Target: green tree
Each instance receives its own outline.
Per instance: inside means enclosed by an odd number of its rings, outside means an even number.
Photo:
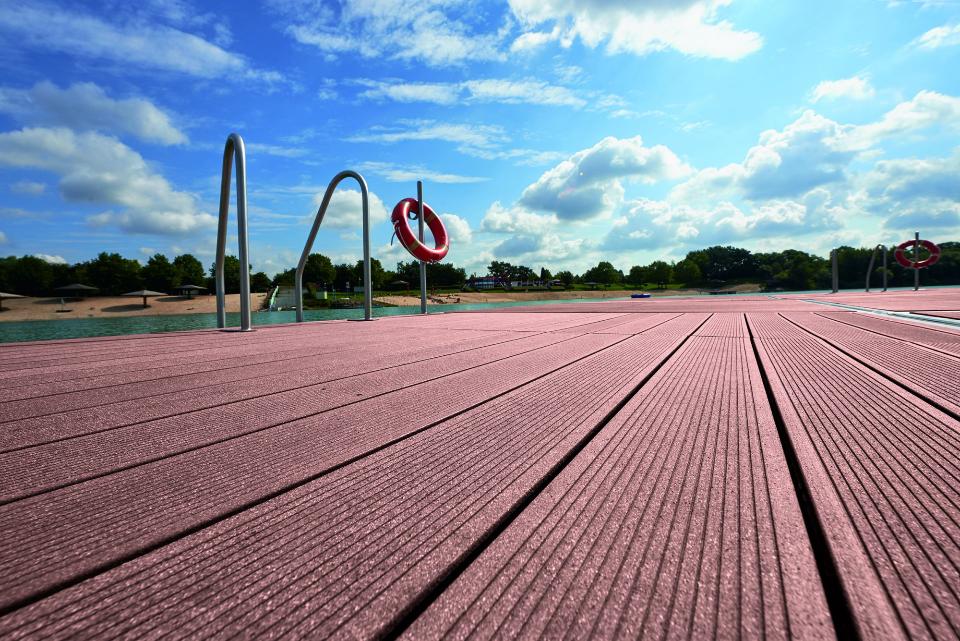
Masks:
[[[382,266],[381,262],[377,259],[371,257],[371,275],[372,287],[375,291],[384,289],[386,284],[385,275],[386,273]],[[353,271],[353,279],[352,284],[359,286],[364,285],[363,263],[362,259],[355,264]]]
[[[101,252],[97,257],[83,265],[89,284],[98,287],[100,294],[115,295],[142,289],[141,267],[138,261],[124,258],[117,253]]]
[[[600,261],[597,266],[588,270],[583,275],[583,279],[587,282],[596,282],[601,284],[608,285],[619,283],[621,279],[621,274],[610,262],[604,261]]]
[[[181,284],[180,278],[180,274],[175,265],[170,262],[164,255],[157,253],[149,259],[147,263],[141,270],[141,274],[145,287],[151,290],[168,293],[172,291]]]
[[[295,276],[296,268],[290,268],[290,269],[277,273],[274,277],[271,283],[275,286],[293,286],[295,283]]]
[[[18,259],[13,257],[8,258],[7,276],[10,293],[32,296],[39,296],[49,294],[54,284],[54,272],[53,267],[45,261],[34,256],[23,256]]]
[[[329,285],[332,284],[336,275],[336,271],[330,259],[324,255],[317,253],[312,253],[308,257],[304,266],[303,279],[305,283],[309,283]]]
[[[500,261],[492,261],[488,267],[489,274],[495,278],[498,284],[508,287],[516,268],[508,262]]]
[[[699,267],[694,261],[688,260],[682,260],[675,265],[673,269],[674,280],[689,286],[690,285],[699,283],[702,277]]]
[[[334,287],[338,290],[344,290],[348,289],[348,283],[350,289],[358,284],[357,280],[354,275],[354,271],[351,265],[342,263],[334,266],[335,271],[334,278]]]
[[[541,267],[540,272],[540,280],[545,283],[553,279],[553,277],[550,271],[546,267]]]
[[[251,275],[250,286],[252,292],[268,292],[271,288],[271,280],[267,275],[267,274],[261,271],[262,272],[257,272]]]
[[[656,283],[658,287],[663,286],[671,282],[671,274],[672,270],[670,265],[664,261],[654,261],[648,266],[649,274],[649,278],[651,282]]]
[[[560,280],[564,285],[565,288],[569,288],[573,283],[575,279],[573,273],[567,270],[562,270],[556,274],[556,279]]]
[[[626,278],[627,282],[638,286],[642,286],[648,280],[647,275],[648,270],[644,267],[638,265],[634,265],[630,269]]]
[[[224,259],[224,288],[226,294],[235,294],[240,292],[240,263],[238,258],[228,254]],[[211,264],[209,273],[214,282],[213,286],[215,289],[216,267],[216,262]]]
[[[173,260],[173,264],[178,273],[179,279],[178,285],[191,284],[200,286],[205,279],[204,271],[201,263],[197,258],[190,254],[183,254],[178,256]]]

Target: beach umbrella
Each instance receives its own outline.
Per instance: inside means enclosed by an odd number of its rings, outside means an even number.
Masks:
[[[204,287],[191,284],[186,284],[178,287],[177,290],[181,292],[186,292],[189,300],[193,298],[193,292],[206,291],[206,288]]]
[[[0,311],[4,311],[2,304],[3,299],[23,298],[24,296],[19,295],[10,293],[0,292]]]
[[[99,290],[98,288],[78,283],[67,285],[55,288],[55,291],[65,292],[78,299],[82,299],[85,293],[91,293]]]
[[[123,294],[123,296],[128,297],[142,297],[143,301],[143,306],[144,308],[148,307],[147,300],[148,297],[165,296],[165,293],[157,292],[150,290],[139,290]]]

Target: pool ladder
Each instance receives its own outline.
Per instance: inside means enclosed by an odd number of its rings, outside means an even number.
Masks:
[[[247,209],[245,146],[242,137],[236,133],[231,133],[226,140],[223,157],[215,269],[215,275],[217,306],[217,328],[226,328],[224,267],[227,227],[230,197],[230,187],[233,161],[236,161],[236,191],[240,274],[240,331],[252,331],[250,300],[250,283],[248,254]]]
[[[226,140],[223,158],[215,269],[217,305],[217,328],[226,327],[224,268],[231,179],[234,160],[236,165],[236,190],[240,275],[240,331],[252,331],[251,318],[248,249],[246,175],[245,148],[242,137],[236,133],[231,133]],[[360,185],[362,201],[363,243],[364,320],[372,320],[372,294],[370,248],[369,204],[368,189],[365,179],[357,172],[347,170],[339,173],[333,178],[328,186],[298,264],[295,277],[296,315],[297,322],[303,322],[302,276],[309,254],[336,187],[345,179],[352,178]]]
[[[372,292],[370,250],[369,207],[368,188],[365,179],[358,173],[351,170],[346,170],[337,174],[329,184],[319,207],[312,227],[300,258],[295,274],[296,318],[297,322],[304,322],[303,307],[303,289],[302,282],[304,269],[317,234],[335,190],[339,183],[348,178],[352,178],[358,182],[361,191],[362,205],[364,302],[364,320],[368,321],[372,320]]]

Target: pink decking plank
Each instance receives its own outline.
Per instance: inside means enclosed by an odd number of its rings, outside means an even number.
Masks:
[[[34,395],[21,399],[7,399],[0,414],[0,423],[87,408],[98,408],[124,401],[144,399],[174,392],[183,392],[183,398],[167,397],[167,402],[179,411],[193,408],[191,397],[200,397],[208,402],[217,403],[222,389],[234,390],[237,383],[261,382],[265,393],[272,393],[328,379],[346,370],[358,373],[381,369],[386,366],[462,351],[477,346],[518,339],[532,334],[480,332],[470,333],[461,331],[439,334],[432,338],[418,336],[407,342],[403,336],[386,334],[378,339],[370,339],[350,349],[334,350],[330,347],[284,352],[282,360],[264,363],[245,363],[241,366],[190,374],[188,361],[179,375],[169,374],[163,378],[143,380],[136,376],[130,376],[133,380],[72,391],[58,391],[55,383],[44,384],[41,389],[53,388],[45,394],[35,390]]]
[[[13,503],[0,507],[0,585],[1,607],[128,556],[199,525],[221,517],[460,412],[622,340],[619,336],[586,334],[579,336],[559,335],[563,341],[528,354],[450,376],[434,382],[386,394],[355,405],[275,427]],[[670,333],[669,322],[662,333]]]
[[[373,336],[382,331],[404,326],[409,317],[382,317],[371,323],[358,323],[346,321],[312,323],[257,330],[251,333],[211,330],[200,332],[164,334],[165,340],[151,340],[143,345],[127,342],[106,348],[95,346],[88,352],[84,343],[74,343],[67,347],[60,345],[39,345],[33,348],[35,353],[23,354],[16,350],[16,344],[0,349],[0,356],[7,355],[1,364],[0,377],[7,378],[22,375],[36,369],[84,370],[101,361],[107,363],[125,358],[147,360],[152,357],[162,356],[175,349],[179,354],[197,353],[204,354],[215,348],[245,346],[254,349],[291,340],[310,340],[310,334],[304,334],[304,327],[316,329],[312,336],[341,336],[346,339]],[[511,315],[492,314],[493,327],[489,321],[479,330],[522,329],[530,323]],[[445,314],[412,318],[413,326],[422,330],[439,327]]]
[[[223,350],[228,347],[238,354],[262,354],[289,345],[290,341],[298,338],[309,344],[313,338],[323,335],[328,339],[337,335],[346,337],[367,336],[373,333],[368,329],[359,329],[347,333],[344,326],[325,325],[312,335],[301,330],[292,336],[275,333],[266,338],[259,333],[223,333],[212,331],[205,337],[193,336],[188,338],[173,334],[166,344],[154,343],[149,349],[127,348],[93,356],[75,355],[73,351],[61,348],[42,357],[29,357],[17,367],[6,365],[0,371],[0,382],[5,387],[20,384],[19,378],[50,374],[87,376],[93,373],[102,373],[128,366],[132,369],[139,367],[152,367],[190,360],[223,357]],[[233,336],[233,341],[222,342],[226,336]]]
[[[956,357],[899,339],[885,336],[831,320],[815,314],[788,314],[784,317],[856,358],[881,371],[887,376],[903,384],[920,395],[955,413],[960,415],[960,358]]]
[[[931,316],[952,319],[960,319],[960,311],[943,311],[939,310],[935,311],[931,310],[932,311],[915,312],[913,313]]]
[[[769,297],[744,297],[732,296],[727,299],[712,296],[700,298],[677,298],[667,297],[621,301],[591,302],[505,308],[497,311],[504,314],[534,314],[567,311],[575,313],[677,313],[693,312],[740,313],[751,311],[816,311],[823,306],[799,300],[780,300]],[[464,312],[468,314],[481,314],[484,312]]]
[[[519,316],[507,313],[508,309],[498,310],[496,314],[484,313],[458,313],[444,314],[442,320],[437,321],[437,328],[479,328],[496,329],[503,325],[516,326],[518,331],[560,331],[574,329],[621,317],[623,313],[594,313],[587,316],[570,313],[559,313],[564,310],[558,310],[536,317]],[[414,329],[417,325],[417,320],[408,318],[402,324]]]
[[[774,422],[741,315],[714,315],[485,551],[408,629],[406,639],[664,638],[831,639],[835,635]]]
[[[890,311],[954,310],[960,310],[960,288],[954,288],[923,290],[916,292],[911,290],[891,292],[841,292],[837,294],[803,295],[796,295],[800,297]]]
[[[691,315],[637,336],[606,336],[607,348],[571,362],[566,367],[336,471],[0,619],[0,636],[15,639],[37,636],[87,638],[125,635],[132,638],[253,636],[369,639],[385,632],[421,596],[557,464],[705,317]]]
[[[104,429],[91,434],[0,454],[0,469],[7,470],[0,482],[0,503],[6,502],[193,449],[336,410],[341,418],[351,412],[363,412],[363,400],[394,392],[404,393],[423,384],[433,388],[439,402],[444,397],[445,377],[471,370],[481,380],[485,374],[484,366],[509,359],[516,361],[556,344],[562,351],[565,335],[532,334],[455,353],[347,378],[339,378],[334,370],[326,373],[327,382],[314,382],[288,391],[283,377],[272,383],[279,389],[273,392],[267,381],[252,381],[238,386],[226,386],[215,398],[203,391],[194,404],[201,399],[218,401],[214,406],[148,422],[141,422],[115,429]]]
[[[398,331],[402,333],[401,340],[404,345],[420,342],[444,342],[456,336],[482,336],[490,330],[450,330],[443,332],[430,332],[429,336],[402,330],[385,330],[386,326],[379,326],[382,331],[372,334],[359,331],[354,334],[329,333],[327,327],[311,323],[303,327],[296,335],[284,337],[279,341],[266,341],[262,344],[239,343],[226,345],[210,358],[200,360],[194,355],[181,352],[172,345],[164,358],[152,357],[120,363],[112,362],[84,367],[78,365],[62,370],[52,367],[35,370],[0,381],[0,394],[9,395],[34,393],[51,388],[51,393],[107,386],[117,381],[121,383],[166,378],[173,372],[185,374],[267,363],[319,354],[355,352],[359,349],[358,344],[380,343],[388,346],[398,341]]]
[[[897,338],[952,354],[960,357],[960,329],[944,326],[937,328],[913,322],[908,319],[888,319],[866,314],[857,313],[853,314],[843,313],[820,313],[819,315],[833,320],[888,336],[893,338]]]
[[[767,374],[847,596],[864,639],[915,638],[956,639],[960,629],[960,484],[960,423],[859,364],[777,315],[748,315],[762,362]]]

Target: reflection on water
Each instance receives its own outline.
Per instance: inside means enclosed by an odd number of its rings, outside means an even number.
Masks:
[[[0,342],[26,341],[181,331],[216,328],[216,313],[126,317],[122,318],[108,317],[98,318],[0,322]],[[591,302],[589,298],[563,301],[529,301],[506,303],[453,304],[429,307],[429,313],[473,310],[547,304]],[[363,309],[327,309],[323,310],[304,310],[305,320],[309,321],[363,318]],[[295,311],[259,312],[252,315],[254,326],[295,322]],[[373,309],[375,316],[418,314],[419,307],[409,307],[386,307]],[[227,326],[239,326],[239,313],[227,313]]]

